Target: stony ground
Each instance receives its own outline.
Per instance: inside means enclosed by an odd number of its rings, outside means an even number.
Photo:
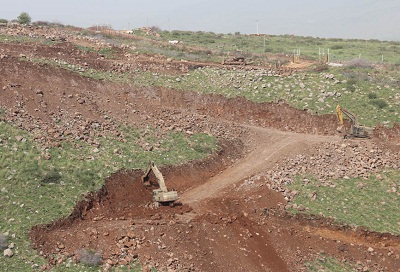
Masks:
[[[315,116],[305,111],[296,110],[283,103],[254,103],[240,98],[234,99],[161,88],[139,88],[125,83],[101,82],[46,64],[29,61],[34,58],[46,58],[75,64],[86,69],[95,68],[118,73],[133,69],[142,69],[177,74],[189,69],[188,64],[145,55],[125,56],[124,47],[58,30],[14,28],[5,30],[9,34],[62,42],[50,46],[39,43],[0,43],[0,105],[6,109],[4,120],[32,133],[36,142],[43,146],[43,158],[50,159],[47,148],[80,139],[98,148],[97,138],[110,133],[122,141],[125,135],[117,129],[119,124],[130,124],[140,128],[155,127],[160,139],[169,131],[182,131],[188,134],[204,132],[218,137],[224,150],[205,160],[176,167],[165,167],[161,169],[170,187],[179,191],[180,203],[174,207],[154,208],[151,202],[151,189],[144,187],[140,179],[141,171],[123,170],[112,175],[100,191],[91,193],[78,203],[70,217],[42,226],[34,227],[30,234],[33,247],[50,262],[43,269],[50,269],[54,266],[70,267],[77,259],[87,257],[90,253],[81,249],[94,249],[102,255],[104,270],[116,265],[127,265],[138,259],[146,272],[153,267],[160,271],[305,271],[304,262],[320,257],[322,252],[357,265],[358,271],[395,271],[400,268],[400,238],[392,235],[352,229],[322,218],[309,218],[289,215],[286,211],[296,193],[287,188],[297,174],[311,173],[324,185],[329,186],[330,180],[338,178],[367,177],[387,167],[399,169],[400,128],[377,128],[372,140],[345,140],[336,133],[335,115]],[[83,52],[76,49],[73,44],[103,47],[114,46],[120,53],[112,60],[93,52]],[[139,141],[144,150],[158,148]],[[301,211],[303,207],[293,207]]]

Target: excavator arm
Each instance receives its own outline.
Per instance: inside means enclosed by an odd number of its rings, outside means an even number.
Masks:
[[[343,114],[344,114],[350,119],[351,123],[350,132],[348,135],[346,133],[344,137],[347,138],[348,136],[362,138],[369,138],[370,136],[370,132],[368,132],[368,129],[364,127],[359,125],[358,121],[355,115],[343,108],[343,109],[338,105],[337,104],[336,111],[340,126],[336,129],[340,132],[342,132],[343,127],[344,123],[343,118]]]
[[[340,126],[344,125],[343,124],[343,113],[339,104],[338,106],[337,104],[336,111]]]
[[[359,126],[358,121],[355,115],[350,112],[349,111],[345,109],[340,107],[340,105],[337,105],[336,110],[340,126],[341,125],[343,125],[343,114],[344,114],[351,120],[351,124],[358,127]]]
[[[157,179],[159,185],[159,189],[157,189],[153,190],[153,201],[155,202],[168,203],[172,203],[178,199],[178,196],[177,191],[171,190],[173,191],[168,191],[162,174],[157,167],[154,162],[150,162],[149,166],[142,177],[142,182],[145,183],[147,179],[150,172],[152,170],[154,174]]]
[[[161,191],[166,192],[168,191],[162,174],[157,167],[154,162],[150,162],[150,164],[145,176],[147,176],[150,172],[152,170],[155,176],[156,177]]]

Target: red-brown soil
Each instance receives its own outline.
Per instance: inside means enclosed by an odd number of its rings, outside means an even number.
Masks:
[[[82,52],[73,47],[74,40],[71,36],[66,42],[50,46],[36,44],[0,43],[0,106],[7,108],[5,119],[33,133],[36,141],[45,146],[52,146],[79,136],[96,146],[95,134],[90,132],[91,125],[98,124],[102,129],[100,133],[113,133],[123,138],[116,129],[118,123],[128,123],[143,128],[149,125],[157,127],[162,131],[173,129],[194,132],[206,132],[219,137],[222,149],[205,160],[175,167],[160,167],[168,186],[177,190],[180,196],[179,205],[154,207],[151,201],[151,188],[144,187],[141,181],[142,170],[122,170],[110,176],[99,191],[88,194],[78,203],[70,216],[49,224],[32,228],[30,235],[33,247],[49,259],[48,268],[61,263],[68,257],[74,257],[78,249],[84,248],[101,251],[105,268],[115,265],[128,264],[138,258],[147,272],[152,267],[165,271],[305,271],[304,262],[321,257],[320,252],[357,264],[360,271],[397,271],[400,267],[400,237],[337,225],[330,220],[314,216],[306,217],[289,215],[285,211],[286,200],[281,192],[275,192],[262,183],[251,183],[246,180],[258,172],[270,170],[285,158],[308,153],[312,147],[324,142],[342,141],[336,134],[336,119],[334,115],[316,116],[304,111],[294,109],[283,103],[254,103],[241,98],[229,99],[216,95],[204,95],[161,88],[138,88],[125,84],[96,81],[62,69],[18,59],[22,54],[28,57],[55,58],[101,70],[110,70],[115,62],[127,64],[131,67],[179,74],[186,69],[181,63],[143,55],[126,60],[122,47],[113,61],[105,59],[93,52]],[[399,125],[391,129],[377,128],[373,140],[388,150],[399,151],[400,137]]]

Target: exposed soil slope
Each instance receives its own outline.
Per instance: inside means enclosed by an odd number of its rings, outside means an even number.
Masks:
[[[123,139],[123,134],[118,131],[118,125],[124,123],[143,128],[149,125],[159,129],[161,137],[170,130],[183,131],[189,133],[206,132],[219,138],[222,150],[205,160],[175,167],[161,167],[169,187],[179,191],[181,203],[174,207],[153,208],[150,188],[144,187],[141,181],[142,170],[122,170],[109,177],[100,191],[91,193],[78,203],[70,216],[44,226],[35,226],[30,233],[33,246],[50,260],[47,269],[54,265],[61,265],[69,257],[76,258],[77,250],[84,248],[101,251],[105,269],[115,265],[127,264],[139,259],[148,272],[152,266],[161,271],[305,271],[304,262],[320,257],[321,252],[358,264],[359,270],[384,271],[397,271],[400,267],[400,237],[335,225],[331,220],[315,217],[290,216],[284,211],[288,198],[282,181],[282,190],[269,189],[269,178],[265,176],[254,178],[258,173],[272,171],[286,159],[308,153],[326,143],[341,144],[342,138],[336,135],[336,119],[334,115],[316,116],[304,111],[294,109],[283,103],[254,103],[241,98],[229,99],[216,95],[204,95],[161,88],[137,88],[124,84],[93,80],[63,69],[30,61],[36,58],[63,60],[89,68],[119,72],[132,69],[139,69],[179,74],[190,68],[187,64],[144,55],[126,56],[123,48],[118,48],[114,61],[96,53],[77,50],[74,44],[83,44],[67,34],[68,41],[49,46],[41,44],[0,43],[0,106],[6,109],[3,119],[31,132],[38,143],[44,147],[57,146],[66,141],[72,142],[77,137],[93,145],[97,145],[96,138],[108,133]],[[390,154],[400,151],[400,132],[397,124],[393,129],[377,128],[373,141]],[[102,47],[94,41],[84,39],[84,43]]]

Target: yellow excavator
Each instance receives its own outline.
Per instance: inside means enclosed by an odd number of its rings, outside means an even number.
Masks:
[[[178,200],[178,195],[177,191],[172,190],[168,191],[162,174],[157,167],[153,161],[152,161],[142,177],[142,181],[145,185],[149,186],[150,184],[149,179],[149,175],[152,170],[157,180],[159,187],[158,189],[153,190],[152,194],[153,196],[153,202],[155,203],[166,204],[172,206],[173,206],[175,201]]]
[[[343,108],[342,109],[340,105],[337,105],[336,110],[337,115],[339,122],[339,126],[336,130],[344,134],[344,138],[370,138],[372,134],[372,129],[359,125],[356,116],[347,110]],[[347,131],[344,125],[343,114],[347,116],[350,120],[350,125],[351,123],[350,129],[351,130]]]

